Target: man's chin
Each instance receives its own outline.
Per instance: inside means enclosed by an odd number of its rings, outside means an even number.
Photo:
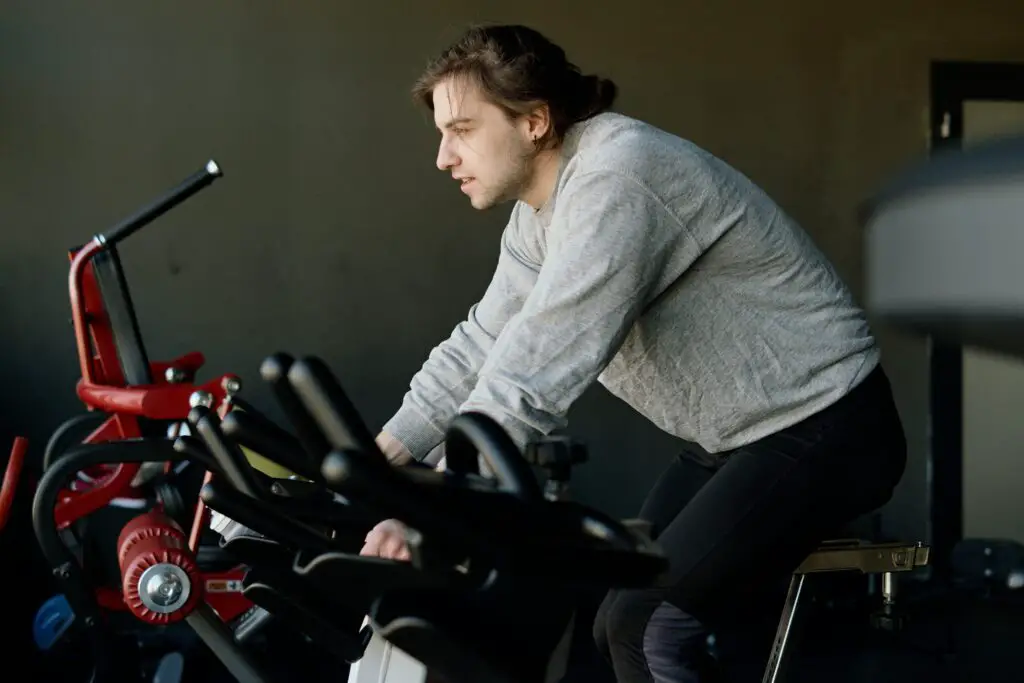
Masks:
[[[503,197],[499,198],[485,197],[471,197],[470,200],[471,206],[478,211],[486,211],[511,202],[516,201],[513,199]]]
[[[486,198],[471,198],[470,203],[473,208],[479,211],[485,211],[494,207],[496,203]]]

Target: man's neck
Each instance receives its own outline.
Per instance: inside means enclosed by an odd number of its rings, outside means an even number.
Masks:
[[[533,161],[534,168],[532,176],[532,181],[520,199],[528,204],[535,210],[540,210],[549,200],[554,190],[558,175],[561,159],[561,147],[542,151]]]

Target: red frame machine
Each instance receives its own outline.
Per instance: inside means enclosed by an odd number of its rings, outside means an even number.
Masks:
[[[82,441],[89,444],[143,438],[140,418],[184,423],[191,408],[190,399],[197,390],[213,397],[213,408],[222,414],[228,406],[229,387],[239,379],[233,374],[225,374],[200,385],[193,384],[196,375],[205,362],[203,353],[192,351],[172,361],[149,362],[155,384],[147,386],[127,386],[119,362],[115,340],[91,264],[94,255],[106,247],[106,241],[96,238],[71,255],[69,290],[81,377],[76,386],[77,395],[88,408],[110,416]],[[142,466],[138,461],[97,465],[89,470],[92,484],[64,488],[61,492],[54,513],[57,529],[62,530],[117,498],[139,495],[132,483]],[[245,568],[237,568],[224,572],[202,573],[206,600],[225,622],[231,621],[252,607],[252,603],[231,587],[240,585]],[[200,535],[210,519],[203,501],[197,500],[193,522],[188,538],[188,549],[196,554]],[[123,593],[104,587],[97,587],[95,596],[102,607],[113,610],[128,609]],[[164,528],[166,520],[160,506],[140,517],[149,517],[157,527]],[[182,378],[172,383],[167,377]]]
[[[60,532],[118,498],[145,495],[133,483],[144,462],[163,462],[166,470],[174,463],[196,456],[174,452],[171,438],[144,433],[143,422],[186,423],[194,395],[202,391],[213,400],[211,408],[222,414],[230,407],[230,395],[241,385],[237,376],[227,373],[197,386],[193,380],[206,358],[195,351],[168,362],[148,362],[152,384],[129,387],[121,366],[118,342],[93,266],[92,259],[222,176],[219,166],[212,160],[178,186],[104,235],[99,235],[70,254],[69,292],[81,377],[77,384],[77,395],[89,409],[109,416],[86,438],[60,455],[45,471],[37,487],[33,508],[33,522],[37,538],[77,618],[89,629],[97,656],[97,675],[112,663],[103,611],[128,611],[145,623],[161,625],[188,620],[211,646],[225,646],[223,625],[248,611],[254,604],[240,593],[245,566],[218,572],[201,572],[195,559],[200,536],[209,521],[209,510],[197,498],[191,528],[187,533],[165,513],[160,503],[126,523],[117,542],[118,559],[122,574],[121,590],[104,587],[89,589],[76,559],[61,539]],[[186,594],[174,610],[155,610],[140,597],[140,581],[145,568],[172,565],[181,570]],[[212,460],[200,464],[206,468],[204,482],[211,479]],[[90,474],[86,481],[69,482],[80,471]]]

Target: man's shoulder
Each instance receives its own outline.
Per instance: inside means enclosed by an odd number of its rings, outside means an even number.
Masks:
[[[669,138],[682,141],[681,137],[647,121],[614,111],[606,111],[576,124],[570,129],[569,138],[574,141],[579,152],[583,152],[599,148],[607,144],[621,141],[625,139],[641,140],[663,140]]]
[[[711,165],[714,157],[691,141],[679,135],[642,120],[615,112],[604,112],[576,125],[568,138],[569,156],[565,170],[567,179],[572,176],[597,172],[621,174],[650,185],[656,184],[659,178],[672,177]]]

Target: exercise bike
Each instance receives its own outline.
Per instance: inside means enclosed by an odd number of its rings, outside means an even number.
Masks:
[[[560,441],[538,444],[526,458],[499,426],[481,414],[462,415],[453,422],[446,437],[446,468],[394,467],[388,464],[350,401],[326,366],[314,357],[296,361],[277,353],[261,366],[298,435],[294,443],[320,464],[321,481],[300,483],[285,496],[251,467],[228,433],[239,432],[207,410],[195,409],[189,418],[199,439],[184,437],[175,446],[182,450],[207,450],[223,471],[202,487],[201,500],[257,534],[225,541],[225,549],[248,556],[243,592],[327,647],[363,635],[365,647],[348,672],[351,683],[371,679],[414,683],[434,678],[453,682],[486,680],[509,683],[558,679],[564,663],[575,598],[581,590],[648,586],[666,567],[665,559],[644,534],[595,510],[563,500],[570,466],[583,460],[583,451]],[[366,523],[392,517],[408,524],[413,561],[398,562],[358,556],[361,537],[338,540],[350,523],[362,517]],[[542,489],[530,461],[552,473]]]

